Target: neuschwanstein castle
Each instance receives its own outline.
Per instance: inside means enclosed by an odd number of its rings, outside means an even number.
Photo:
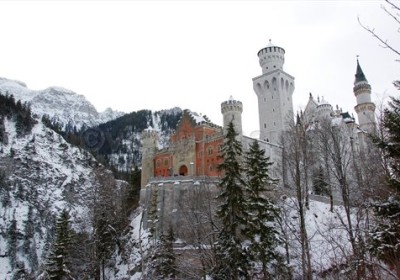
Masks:
[[[223,127],[215,125],[207,118],[189,110],[184,110],[182,117],[178,124],[175,132],[172,136],[168,148],[158,149],[157,138],[157,133],[150,129],[143,132],[142,169],[142,188],[145,188],[148,184],[167,180],[178,181],[184,178],[218,178],[219,174],[217,167],[221,161],[219,153],[224,140],[224,130],[232,120],[241,140],[245,151],[254,139],[242,134],[242,125],[241,116],[243,109],[242,102],[231,98],[221,104],[221,111],[223,119]],[[277,163],[271,171],[273,176],[278,178],[282,168],[282,147],[280,143],[280,137],[294,119],[292,96],[295,88],[294,77],[284,71],[285,51],[282,47],[270,44],[258,52],[259,63],[263,73],[253,79],[253,87],[258,99],[258,104],[260,135],[258,142],[272,162]],[[368,133],[373,133],[375,128],[375,105],[371,100],[371,89],[357,59],[357,64],[353,91],[356,98],[356,110],[359,124],[348,112],[343,112],[338,107],[334,108],[323,99],[315,98],[310,94],[308,103],[304,111],[298,117],[308,128],[323,118],[329,118],[335,125],[347,127],[346,131],[359,147],[362,147]]]

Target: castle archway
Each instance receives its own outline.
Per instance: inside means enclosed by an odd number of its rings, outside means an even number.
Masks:
[[[188,169],[186,165],[182,165],[179,169],[179,175],[182,176],[187,176],[188,174]]]

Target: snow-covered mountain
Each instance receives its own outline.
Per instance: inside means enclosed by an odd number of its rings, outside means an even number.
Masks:
[[[52,87],[42,90],[31,90],[22,82],[1,78],[0,79],[0,93],[13,95],[16,100],[20,100],[23,102],[28,102],[31,106],[32,112],[40,117],[47,114],[53,122],[56,122],[65,128],[67,125],[71,127],[81,128],[82,126],[91,127],[118,118],[126,113],[114,111],[110,108],[107,109],[103,112],[99,113],[93,105],[82,95],[80,95],[70,90],[59,87]]]
[[[95,192],[99,185],[98,175],[107,176],[117,190],[126,187],[126,182],[115,180],[111,172],[107,170],[98,163],[90,153],[69,144],[61,136],[45,126],[39,119],[30,132],[22,136],[17,136],[16,123],[12,118],[5,118],[1,120],[7,140],[0,142],[0,279],[37,279],[37,273],[41,270],[54,236],[55,219],[63,208],[69,209],[73,227],[78,232],[91,232],[91,214],[90,210]],[[15,278],[18,272],[19,278]]]

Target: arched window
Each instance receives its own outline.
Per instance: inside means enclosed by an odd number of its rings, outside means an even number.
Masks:
[[[188,169],[186,165],[182,165],[179,169],[179,175],[182,176],[187,176],[188,174]]]

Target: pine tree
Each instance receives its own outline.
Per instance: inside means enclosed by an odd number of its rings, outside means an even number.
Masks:
[[[372,253],[385,262],[396,271],[398,277],[400,278],[400,99],[395,98],[391,98],[391,102],[389,103],[389,107],[385,109],[382,122],[383,131],[382,138],[377,140],[378,146],[383,152],[385,158],[389,164],[387,174],[387,178],[389,189],[389,194],[380,201],[375,204],[375,212],[378,218],[378,223],[371,233],[371,242],[370,249]],[[400,90],[400,83],[396,85]]]
[[[15,268],[17,261],[17,253],[18,237],[18,233],[17,222],[14,215],[14,217],[11,221],[11,223],[7,231],[8,239],[8,245],[7,252],[9,257],[11,268]]]
[[[69,213],[65,208],[61,213],[56,222],[56,226],[55,233],[56,233],[55,240],[52,246],[52,250],[48,259],[47,268],[48,278],[57,280],[66,279],[73,279],[69,268],[70,256],[70,249],[72,242],[73,231],[70,226],[70,217]]]
[[[153,187],[151,193],[150,210],[149,208],[148,215],[148,221],[147,219],[150,236],[155,241],[157,237],[158,214],[158,191],[157,187]]]
[[[222,150],[223,163],[218,166],[219,171],[223,171],[224,175],[219,185],[220,193],[217,198],[220,204],[217,211],[217,215],[220,219],[222,223],[222,227],[218,235],[217,241],[215,245],[216,263],[212,273],[215,279],[238,279],[242,277],[248,278],[249,263],[245,250],[242,245],[243,238],[242,231],[245,227],[248,216],[245,211],[247,209],[244,193],[244,189],[245,183],[242,177],[243,172],[242,163],[242,146],[240,141],[238,141],[236,132],[232,121],[228,127]]]
[[[247,184],[246,191],[246,195],[248,210],[250,214],[246,230],[246,237],[250,240],[249,251],[249,255],[252,261],[261,264],[263,279],[269,279],[271,275],[268,271],[268,265],[273,262],[279,264],[283,263],[283,259],[280,253],[276,249],[280,243],[276,222],[280,218],[278,208],[273,204],[272,199],[268,197],[268,188],[277,183],[277,180],[270,177],[268,173],[270,167],[273,163],[269,161],[269,158],[265,156],[265,151],[260,148],[258,141],[255,140],[251,145],[249,150],[245,156]]]
[[[157,279],[174,279],[176,276],[176,270],[175,261],[176,257],[173,248],[174,235],[172,227],[169,227],[168,234],[161,234],[159,244],[155,254],[156,262],[155,268]]]
[[[316,195],[321,195],[326,196],[330,195],[330,194],[327,182],[326,183],[324,172],[322,166],[320,166],[313,179],[313,188]]]
[[[24,239],[23,248],[24,252],[28,255],[28,259],[30,266],[34,272],[35,271],[36,271],[38,267],[38,263],[34,235],[33,211],[31,204],[28,209],[28,212],[27,219],[24,223]]]

